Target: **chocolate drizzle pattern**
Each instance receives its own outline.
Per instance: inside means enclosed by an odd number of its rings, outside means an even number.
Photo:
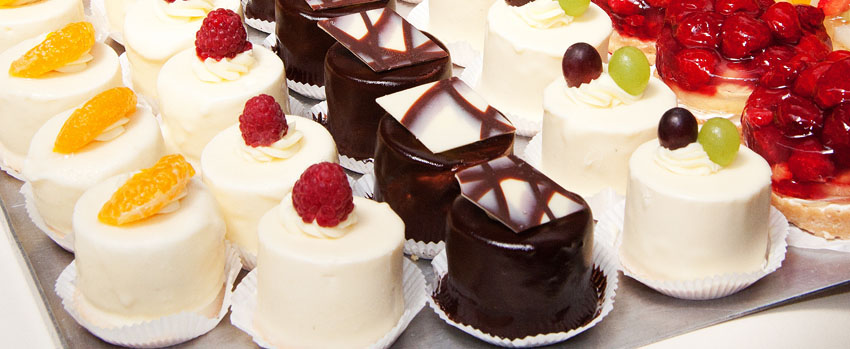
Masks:
[[[376,101],[395,118],[429,149],[436,154],[497,136],[514,132],[515,128],[503,114],[491,106],[463,81],[456,77],[420,86],[379,98]]]
[[[511,229],[515,234],[548,222],[586,209],[584,205],[572,197],[576,195],[569,192],[522,160],[512,154],[460,171],[456,176],[461,188],[461,192],[464,197],[483,209],[492,217]]]
[[[330,9],[343,7],[361,4],[375,2],[379,0],[304,0],[312,9],[317,11],[320,10]]]
[[[371,10],[349,15],[326,19],[319,21],[318,25],[367,65],[375,72],[380,72],[448,57],[448,52],[443,49],[391,9],[384,8]]]

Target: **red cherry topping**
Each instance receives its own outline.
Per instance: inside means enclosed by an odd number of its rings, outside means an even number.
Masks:
[[[696,12],[709,12],[714,11],[714,2],[711,0],[676,0],[669,3],[666,14],[666,20],[670,23],[674,24],[679,23],[689,14]]]
[[[304,171],[293,187],[292,196],[292,202],[296,211],[305,223],[311,223],[315,220],[318,225],[324,227],[334,227],[347,218],[354,208],[353,195],[343,168],[337,164],[326,162],[322,162],[311,166]]]
[[[798,95],[804,97],[811,98],[814,94],[817,82],[826,71],[832,66],[832,62],[825,61],[813,65],[801,72],[795,81],[793,87],[793,92]]]
[[[641,0],[607,0],[607,2],[612,11],[620,15],[626,16],[633,15],[640,13],[641,9],[649,7]]]
[[[677,81],[683,88],[690,90],[696,90],[708,83],[714,75],[714,71],[718,60],[714,52],[702,49],[684,49],[676,54],[675,60],[675,64],[680,74]]]
[[[760,79],[761,85],[773,89],[777,88],[790,87],[803,69],[805,69],[807,64],[800,60],[792,60],[790,61],[782,62],[769,69]]]
[[[726,18],[723,24],[723,28],[721,38],[721,49],[724,55],[731,58],[743,58],[751,56],[754,52],[764,49],[770,44],[771,38],[771,33],[769,27],[763,22],[743,14],[737,13]]]
[[[838,51],[833,51],[829,53],[825,59],[825,61],[834,62],[845,59],[846,58],[850,58],[850,51],[844,50],[836,50]]]
[[[818,132],[823,125],[823,112],[811,100],[797,96],[793,94],[780,102],[777,109],[777,116],[776,120],[777,124],[786,136],[795,137],[803,137],[812,135]]]
[[[830,160],[828,151],[816,140],[812,139],[808,139],[799,145],[792,153],[788,161],[789,168],[795,179],[802,181],[813,182],[825,182],[835,176],[835,164]]]
[[[812,60],[817,61],[823,60],[828,55],[831,50],[832,49],[828,46],[815,35],[807,34],[802,37],[796,47],[796,50],[801,54],[809,56]]]
[[[702,48],[716,48],[718,44],[719,39],[723,22],[723,17],[714,13],[706,12],[694,13],[688,16],[676,27],[675,36],[679,43],[687,47]]]
[[[794,6],[790,3],[784,2],[778,2],[771,6],[762,14],[761,19],[766,22],[773,32],[775,37],[789,43],[796,43],[802,35],[802,30],[797,13]]]
[[[836,62],[828,69],[818,81],[815,91],[815,101],[824,109],[830,108],[844,101],[850,100],[850,70],[850,57]]]
[[[728,16],[734,13],[739,12],[744,13],[750,15],[757,15],[761,10],[758,3],[754,0],[717,0],[715,6],[718,13]]]
[[[850,102],[844,102],[833,109],[829,115],[825,118],[823,132],[822,130],[821,139],[824,145],[832,149],[835,153],[834,159],[843,167],[850,167]]]
[[[769,127],[764,127],[748,133],[747,144],[751,149],[759,154],[771,165],[775,164],[784,163],[790,155],[791,149],[783,145],[786,139],[777,128]]]

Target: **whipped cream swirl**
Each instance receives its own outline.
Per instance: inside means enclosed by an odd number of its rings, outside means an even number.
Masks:
[[[180,207],[180,200],[187,196],[188,190],[184,188],[172,201],[166,204],[163,208],[159,210],[156,214],[166,214],[176,212]]]
[[[167,2],[164,0],[154,0],[157,4],[156,8],[158,9],[157,13],[160,18],[181,22],[187,22],[203,18],[216,7],[214,5],[214,0],[176,0],[171,2]]]
[[[253,49],[237,54],[234,58],[224,58],[220,60],[216,60],[212,58],[208,58],[202,61],[199,59],[192,59],[192,69],[196,76],[202,81],[216,83],[227,81],[233,81],[238,79],[243,75],[248,73],[255,62],[253,55]]]
[[[634,103],[640,100],[643,94],[635,96],[630,94],[617,85],[616,83],[607,72],[607,65],[605,65],[602,73],[597,79],[593,80],[589,83],[582,84],[578,87],[568,87],[565,83],[564,88],[564,93],[568,99],[577,104],[583,104],[597,108],[611,108],[622,105],[626,105]]]
[[[561,27],[568,25],[573,20],[572,16],[567,15],[556,0],[535,0],[525,5],[511,8],[517,16],[518,16],[530,26],[534,28],[543,29],[547,29]]]
[[[82,71],[86,68],[87,64],[93,60],[94,58],[89,51],[84,53],[76,60],[67,64],[62,67],[54,69],[56,71],[64,73],[73,73]]]
[[[718,172],[722,167],[711,160],[700,143],[694,142],[685,147],[680,148],[673,150],[668,149],[662,146],[658,146],[655,157],[655,162],[661,167],[678,174],[694,176],[706,176]]]
[[[348,214],[347,218],[334,227],[323,227],[318,225],[315,221],[308,223],[304,222],[293,207],[291,194],[288,194],[282,201],[279,210],[279,216],[285,227],[292,232],[299,232],[315,238],[328,239],[335,239],[340,238],[347,234],[351,227],[357,223],[357,217],[354,210]]]
[[[268,146],[253,147],[245,144],[244,142],[240,142],[240,154],[247,159],[259,162],[268,162],[280,159],[288,159],[298,153],[302,146],[303,133],[295,128],[295,122],[291,120],[288,124],[288,131],[281,139]]]
[[[124,117],[112,124],[102,131],[99,135],[94,138],[97,142],[98,141],[104,142],[112,140],[116,138],[125,132],[126,128],[123,126],[130,122],[130,118]]]

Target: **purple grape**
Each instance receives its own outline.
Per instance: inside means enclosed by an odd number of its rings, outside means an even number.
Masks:
[[[568,86],[571,87],[577,87],[584,83],[588,83],[601,75],[602,71],[602,61],[600,55],[594,47],[586,43],[576,43],[569,47],[565,53],[562,62],[563,73]]]
[[[668,149],[673,150],[684,147],[696,141],[698,136],[698,124],[696,119],[691,112],[683,108],[675,107],[665,112],[659,121],[658,132],[659,141],[662,146]]]

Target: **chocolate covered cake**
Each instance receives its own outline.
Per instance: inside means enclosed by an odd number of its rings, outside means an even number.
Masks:
[[[318,86],[324,86],[324,70],[323,63],[326,52],[336,41],[316,25],[319,20],[327,19],[355,13],[362,11],[382,8],[386,7],[395,8],[395,1],[387,0],[275,0],[274,11],[276,26],[275,32],[278,39],[278,54],[283,61],[286,68],[286,76],[288,80]]]
[[[251,19],[256,19],[268,22],[275,22],[275,0],[250,0],[245,7],[245,17]]]
[[[591,279],[592,271],[593,218],[589,207],[581,197],[564,189],[515,156],[507,156],[467,169],[456,174],[463,194],[454,200],[448,217],[446,243],[448,273],[440,280],[434,296],[436,303],[453,321],[471,326],[491,335],[511,339],[542,334],[567,331],[584,325],[594,317],[598,302],[597,294]]]
[[[449,78],[452,72],[450,58],[445,46],[432,36],[418,30],[391,9],[379,9],[333,19],[320,21],[320,25],[339,41],[330,48],[325,58],[325,77],[328,112],[328,128],[337,144],[340,154],[359,161],[374,157],[376,133],[380,119],[385,113],[375,101],[376,98],[423,84]]]
[[[405,238],[425,242],[444,241],[446,216],[453,201],[461,193],[455,177],[457,171],[512,153],[515,127],[498,111],[490,106],[468,86],[457,77],[432,83],[426,84],[379,98],[376,102],[389,112],[379,122],[375,155],[375,199],[389,204],[405,222]]]

